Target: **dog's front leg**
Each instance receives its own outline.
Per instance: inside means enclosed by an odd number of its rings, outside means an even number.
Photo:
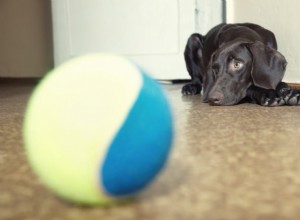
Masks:
[[[184,56],[187,69],[191,77],[192,81],[191,83],[183,86],[182,90],[182,94],[185,95],[193,95],[200,94],[202,89],[202,76],[204,71],[203,70],[202,55],[202,51],[204,40],[204,36],[203,36],[199,34],[192,34],[188,40],[184,53]]]

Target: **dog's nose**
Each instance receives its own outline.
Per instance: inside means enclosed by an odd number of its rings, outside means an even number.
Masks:
[[[210,104],[215,105],[221,105],[223,102],[224,98],[224,94],[220,92],[216,91],[214,92],[209,96],[209,100]]]

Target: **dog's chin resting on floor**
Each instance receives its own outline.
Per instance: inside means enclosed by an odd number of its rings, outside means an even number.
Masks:
[[[240,24],[221,24],[211,29],[205,36],[197,33],[191,35],[188,39],[184,54],[187,69],[192,79],[191,83],[182,87],[182,95],[192,95],[199,94],[203,89],[202,101],[207,102],[212,105],[233,105],[242,102],[250,102],[265,106],[297,105],[300,104],[299,96],[300,92],[289,88],[287,84],[282,81],[286,68],[287,62],[285,58],[277,49],[277,44],[275,36],[272,32],[258,25],[249,23],[244,23]]]

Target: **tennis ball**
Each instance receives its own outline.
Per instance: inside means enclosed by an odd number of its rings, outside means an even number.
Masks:
[[[90,205],[115,203],[121,199],[133,196],[144,188],[155,178],[166,162],[171,148],[173,132],[172,116],[168,102],[162,88],[140,68],[126,59],[121,57],[107,54],[94,54],[78,57],[66,62],[49,73],[36,88],[29,101],[25,115],[23,133],[26,152],[33,169],[45,185],[61,197],[77,203]]]

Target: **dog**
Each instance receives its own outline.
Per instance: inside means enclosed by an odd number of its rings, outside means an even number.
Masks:
[[[275,36],[272,32],[256,24],[249,23],[227,24],[223,23],[213,27],[205,36],[195,33],[190,36],[185,47],[184,56],[187,69],[191,77],[191,83],[183,86],[182,91],[182,95],[194,95],[199,94],[203,88],[202,102],[207,102],[212,105],[234,105],[245,101],[254,103],[265,106],[299,105],[299,91],[290,89],[287,84],[282,81],[286,68],[287,62],[285,58],[277,49],[277,44]]]

